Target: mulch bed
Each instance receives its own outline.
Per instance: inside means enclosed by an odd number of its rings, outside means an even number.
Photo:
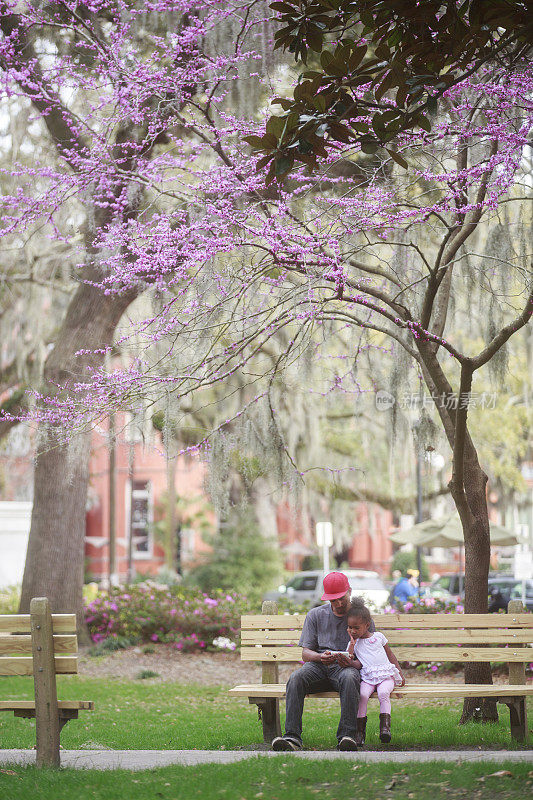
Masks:
[[[255,683],[260,680],[260,667],[252,662],[242,662],[238,653],[182,653],[164,645],[154,645],[155,653],[143,653],[140,647],[130,648],[113,652],[106,656],[95,658],[88,655],[87,651],[82,651],[79,666],[79,674],[86,677],[105,678],[135,679],[142,670],[150,670],[157,673],[159,677],[152,680],[211,686],[225,686],[230,687],[238,684]],[[414,683],[430,681],[449,683],[463,683],[463,672],[438,672],[430,677],[413,669],[404,670],[406,680]],[[285,682],[295,665],[280,665],[280,682]],[[507,678],[504,674],[494,676],[494,683],[507,683]]]

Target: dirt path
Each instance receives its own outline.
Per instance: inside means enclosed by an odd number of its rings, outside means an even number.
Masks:
[[[159,675],[155,680],[198,684],[208,686],[220,685],[230,687],[238,684],[255,683],[260,681],[260,668],[254,662],[242,662],[238,653],[212,653],[184,654],[163,645],[155,645],[153,653],[143,653],[141,648],[130,648],[126,650],[120,650],[103,657],[93,658],[85,651],[80,659],[79,674],[87,677],[135,679],[142,670],[151,670]],[[411,682],[429,681],[451,683],[463,683],[463,672],[438,674],[429,677],[413,669],[406,669],[405,673],[406,679]],[[295,666],[290,665],[280,665],[280,682],[285,682]],[[494,683],[507,683],[506,677],[502,675],[494,678]]]

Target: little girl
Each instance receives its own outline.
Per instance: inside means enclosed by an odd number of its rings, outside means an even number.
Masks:
[[[360,663],[361,679],[359,704],[358,708],[356,741],[358,745],[363,745],[365,741],[368,699],[377,690],[380,706],[380,740],[385,743],[391,742],[391,708],[390,695],[396,683],[402,686],[405,684],[405,679],[400,669],[398,661],[388,644],[384,635],[376,631],[372,633],[369,630],[372,620],[369,610],[363,604],[353,604],[347,615],[348,631],[351,640],[347,651],[350,656]]]

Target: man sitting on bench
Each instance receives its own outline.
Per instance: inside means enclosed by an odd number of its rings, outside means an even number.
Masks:
[[[271,742],[275,751],[293,751],[302,749],[302,719],[305,695],[328,691],[338,691],[340,696],[341,715],[337,732],[338,749],[344,751],[357,751],[356,737],[356,718],[359,699],[360,673],[344,652],[350,641],[347,629],[347,613],[350,606],[351,591],[347,576],[339,572],[332,572],[325,576],[323,583],[324,593],[321,599],[330,603],[311,609],[307,614],[299,641],[302,651],[303,666],[291,674],[286,687],[286,712],[285,735],[277,737]]]

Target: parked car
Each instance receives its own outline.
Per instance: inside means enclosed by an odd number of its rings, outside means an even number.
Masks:
[[[512,599],[522,599],[522,583],[524,583],[525,595],[525,604],[528,610],[533,610],[533,581],[529,580],[523,581],[510,576],[493,573],[489,573],[488,586],[490,597],[494,597],[499,591],[502,596],[502,607]],[[451,573],[442,575],[428,586],[425,595],[445,600],[464,601],[464,573]]]
[[[501,599],[500,606],[505,609],[510,600],[519,599],[520,601],[524,597],[526,609],[533,612],[533,580],[522,580],[511,577],[507,577],[499,576],[500,577],[489,578],[488,584],[489,590],[489,598],[497,598],[499,594]]]
[[[458,601],[464,599],[464,572],[462,573],[450,573],[444,574],[432,582],[426,589],[426,594],[437,599]]]
[[[308,603],[310,607],[320,605],[323,592],[323,578],[326,573],[320,570],[314,570],[297,573],[287,583],[278,587],[278,589],[265,594],[263,600],[278,600],[283,597],[289,598],[295,603],[299,604]],[[361,596],[377,610],[384,608],[388,600],[389,592],[377,572],[361,570],[341,570],[347,576],[352,592],[352,597]]]

